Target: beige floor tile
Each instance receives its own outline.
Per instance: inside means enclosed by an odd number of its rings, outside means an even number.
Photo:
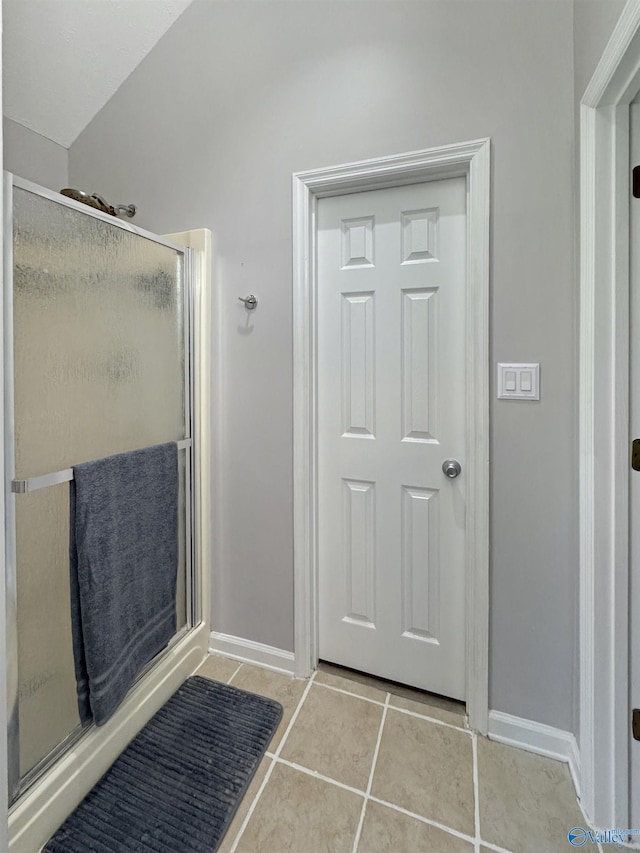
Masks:
[[[231,849],[236,836],[267,772],[272,763],[272,759],[265,757],[259,766],[244,796],[229,828],[222,841],[217,853],[228,853]]]
[[[351,853],[362,806],[362,798],[358,795],[285,766],[278,763],[275,768],[239,843],[236,853],[337,853]]]
[[[424,691],[415,689],[404,685],[396,684],[392,683],[388,691],[394,696],[409,699],[419,703],[427,705],[432,708],[439,708],[443,710],[448,711],[459,716],[464,716],[466,712],[466,707],[464,703]]]
[[[473,853],[473,845],[455,836],[382,805],[369,800],[366,810],[365,818],[357,853],[431,853]]]
[[[463,732],[389,709],[385,723],[372,788],[372,795],[471,836],[475,835],[472,737]]]
[[[465,718],[464,709],[463,705],[459,710],[449,710],[439,706],[430,704],[426,702],[420,702],[404,697],[392,695],[390,699],[390,705],[393,707],[403,709],[434,718],[458,727],[464,728]]]
[[[507,848],[512,848],[521,853],[555,853],[568,847],[567,833],[570,828],[584,825],[584,818],[577,804],[575,792],[567,766],[560,762],[478,737],[478,752],[480,833],[483,840]]]
[[[318,665],[318,671],[344,678],[352,682],[371,687],[385,693],[389,692],[394,696],[408,699],[450,712],[463,717],[466,711],[464,703],[395,682],[382,679],[360,672],[323,661]]]
[[[366,790],[383,711],[382,707],[366,700],[313,685],[307,696],[281,754],[282,758],[296,763],[343,783],[361,790]]]
[[[205,677],[226,683],[236,671],[240,665],[240,662],[218,655],[213,654],[208,656],[196,672],[196,675]]]
[[[283,707],[283,718],[268,748],[271,753],[276,750],[306,687],[307,682],[301,679],[297,679],[259,667],[244,664],[238,674],[232,681],[233,686],[264,696],[271,698],[281,703]]]
[[[374,687],[351,680],[328,672],[318,671],[314,684],[322,684],[352,693],[353,694],[379,702],[384,703],[386,698],[386,693]]]
[[[489,848],[482,845],[480,847],[480,853],[495,853],[495,851],[490,848]],[[505,847],[506,853],[510,853],[510,849]],[[519,851],[514,849],[513,853],[519,853],[517,852]]]

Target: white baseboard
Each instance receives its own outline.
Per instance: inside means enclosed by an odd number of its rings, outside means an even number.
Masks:
[[[230,658],[243,662],[254,664],[275,671],[293,675],[295,667],[295,658],[294,653],[242,638],[213,631],[210,635],[209,652],[218,653]]]
[[[580,755],[576,739],[572,733],[539,723],[497,711],[489,711],[488,735],[490,739],[562,761],[568,764],[578,798],[580,796]]]

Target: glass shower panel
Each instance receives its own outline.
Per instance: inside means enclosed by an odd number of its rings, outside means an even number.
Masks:
[[[16,525],[18,612],[20,764],[20,776],[24,775],[80,724],[76,699],[74,664],[72,652],[69,586],[69,486],[64,484],[19,496],[17,503]]]
[[[14,372],[15,478],[24,479],[68,468],[78,463],[189,436],[185,357],[183,253],[21,188],[14,187]],[[78,727],[71,635],[68,562],[69,490],[66,484],[16,496],[19,715],[22,776]],[[187,624],[185,522],[185,454],[180,452],[181,541],[178,589],[178,626]]]
[[[17,187],[14,192],[14,323],[16,478],[27,478],[116,453],[185,437],[184,337],[181,253]]]

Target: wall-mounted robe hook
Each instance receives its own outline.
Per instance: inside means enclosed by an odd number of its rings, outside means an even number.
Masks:
[[[247,297],[238,297],[238,299],[244,303],[247,310],[253,310],[257,307],[258,302],[257,298],[252,294]]]

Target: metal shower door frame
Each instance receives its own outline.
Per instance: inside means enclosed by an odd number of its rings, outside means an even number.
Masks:
[[[13,189],[18,188],[171,249],[182,255],[182,265],[185,386],[185,436],[178,444],[179,452],[185,451],[185,510],[186,625],[176,633],[166,648],[144,668],[134,683],[138,683],[171,648],[200,622],[202,605],[195,577],[194,543],[195,529],[193,460],[194,456],[194,337],[193,332],[195,263],[193,250],[59,194],[5,171],[3,177],[4,182],[3,261],[4,289],[3,297],[4,413],[5,444],[4,451],[5,544],[7,676],[7,694],[8,784],[10,804],[15,805],[20,795],[48,770],[61,756],[93,727],[93,723],[77,727],[21,779],[20,772],[17,595],[17,567],[15,509],[16,494],[12,488],[15,477],[14,372],[13,337]]]

